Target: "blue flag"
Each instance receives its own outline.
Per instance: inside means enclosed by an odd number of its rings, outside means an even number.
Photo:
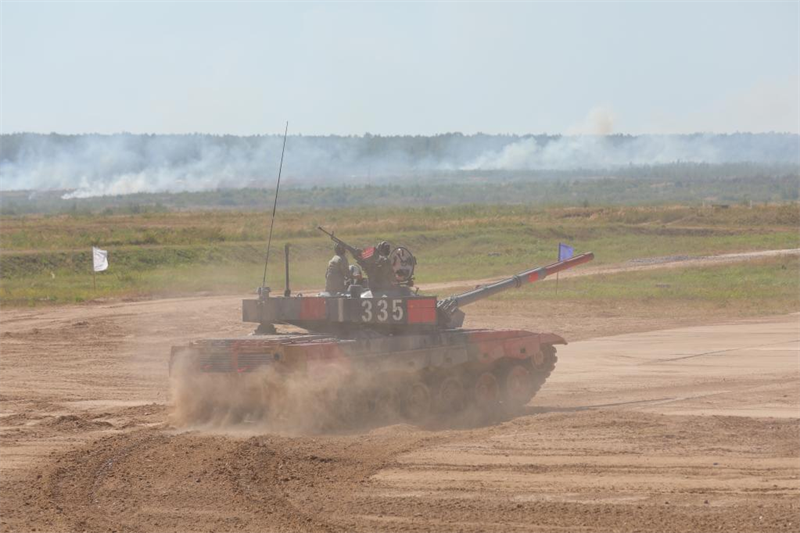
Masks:
[[[574,252],[574,248],[568,245],[559,242],[558,260],[559,262],[573,257]]]

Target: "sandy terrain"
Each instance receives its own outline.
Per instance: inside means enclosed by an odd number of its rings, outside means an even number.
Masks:
[[[266,435],[244,430],[226,434],[176,430],[168,425],[167,347],[196,337],[246,334],[252,327],[240,323],[238,297],[208,297],[35,309],[3,310],[0,369],[0,530],[5,531],[682,531],[800,531],[800,315],[724,321],[687,313],[686,317],[614,320],[612,330],[604,317],[566,312],[555,320],[542,310],[501,309],[491,303],[470,308],[469,326],[494,326],[503,322],[534,329],[567,330],[582,340],[561,348],[557,370],[523,416],[482,427],[419,427],[395,425],[329,435]]]

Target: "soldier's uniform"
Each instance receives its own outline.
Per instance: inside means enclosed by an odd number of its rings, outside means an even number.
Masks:
[[[326,273],[326,285],[325,289],[329,294],[344,293],[346,289],[346,281],[349,275],[349,266],[348,261],[344,254],[340,255],[337,254],[329,261]]]
[[[366,259],[359,259],[359,263],[365,271],[368,277],[370,290],[388,290],[394,288],[396,283],[395,274],[388,256],[389,247],[387,243],[381,243],[375,250],[372,256]]]
[[[375,261],[369,274],[370,289],[377,290],[385,290],[393,288],[395,283],[395,275],[388,257],[379,256]]]

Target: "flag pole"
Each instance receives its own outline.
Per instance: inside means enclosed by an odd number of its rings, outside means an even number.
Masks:
[[[92,265],[93,281],[93,289],[96,293],[96,272],[94,268],[94,265]]]
[[[273,230],[275,219],[278,196],[280,184],[282,168],[288,131],[288,120],[286,123],[280,162],[273,208],[272,216],[269,233],[267,247],[264,272],[262,282],[262,288],[266,286],[266,280],[267,270],[270,253]]]
[[[562,243],[559,242],[557,260],[560,262],[562,259],[562,252],[561,254]],[[556,283],[555,294],[557,298],[558,292],[559,277],[558,274],[559,274],[557,271],[556,276]]]

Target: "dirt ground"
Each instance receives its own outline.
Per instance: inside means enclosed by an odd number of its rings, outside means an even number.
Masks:
[[[630,309],[609,315],[563,305],[547,309],[515,303],[482,303],[470,308],[468,327],[515,327],[553,331],[580,340],[560,349],[557,370],[522,416],[481,427],[417,427],[400,424],[328,435],[274,435],[245,430],[223,433],[178,430],[169,426],[168,346],[201,337],[246,334],[253,328],[240,322],[239,297],[209,297],[136,302],[116,302],[43,309],[4,309],[1,316],[0,401],[0,531],[401,531],[800,531],[800,314],[746,320],[712,316],[696,311],[639,314]]]

